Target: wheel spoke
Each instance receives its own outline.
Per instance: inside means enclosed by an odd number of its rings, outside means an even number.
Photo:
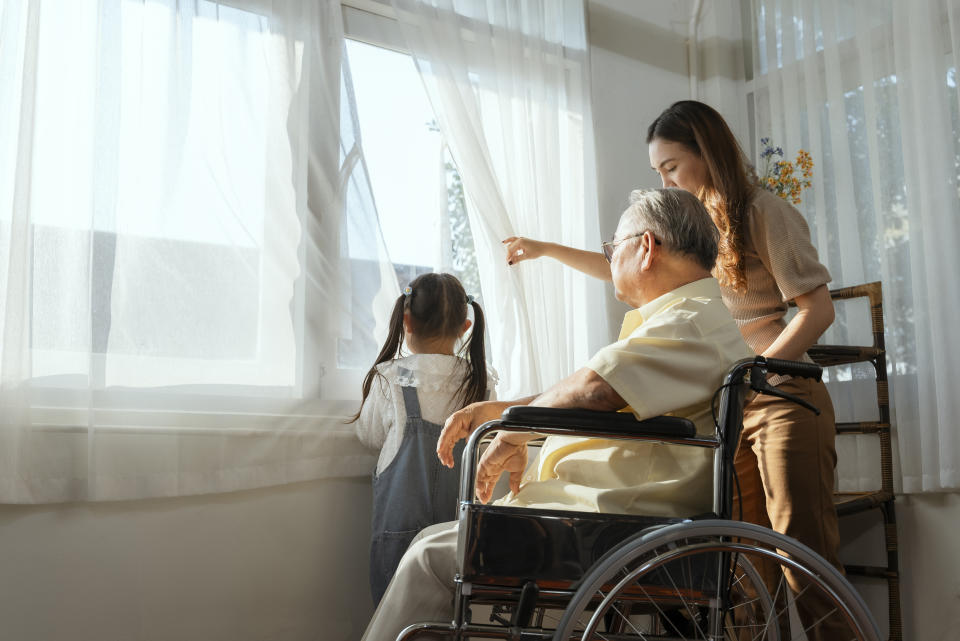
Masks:
[[[801,641],[806,638],[806,633],[817,626],[838,611],[835,607],[834,609],[818,619],[813,623],[807,627],[803,630],[803,637],[793,637],[790,641]]]
[[[681,590],[677,586],[668,568],[664,567],[663,571],[667,576],[677,595],[680,599],[691,620],[695,626],[696,630],[703,639],[707,638],[705,633],[704,633],[697,620],[697,616],[692,612]]]
[[[646,636],[639,630],[638,630],[630,620],[628,616],[624,616],[622,612],[619,611],[615,605],[611,605],[611,607],[626,623],[641,639],[642,641],[646,641]]]
[[[775,614],[778,620],[782,613],[777,613],[776,608],[776,603],[785,582],[785,577],[781,572],[780,579],[778,582],[776,591],[771,600],[772,606],[770,612],[764,625],[760,632],[754,637],[752,641],[758,641],[769,630]],[[789,610],[789,602],[785,609],[785,610]]]
[[[556,638],[566,640],[584,629],[585,638],[648,641],[652,638],[675,638],[687,641],[771,641],[797,641],[807,634],[842,620],[845,626],[838,638],[852,637],[854,641],[879,641],[879,636],[865,603],[848,582],[826,561],[795,541],[767,529],[745,523],[715,520],[675,524],[643,535],[601,560],[583,579],[571,606],[560,620]],[[800,623],[788,634],[791,611],[799,604]],[[769,587],[764,579],[768,567],[778,570]],[[799,587],[795,593],[789,586]]]
[[[644,587],[640,584],[639,588],[650,601],[661,615],[661,619],[669,623],[676,633],[682,637],[684,641],[688,638],[677,627],[673,622],[666,614],[657,602],[657,600],[651,597]]]

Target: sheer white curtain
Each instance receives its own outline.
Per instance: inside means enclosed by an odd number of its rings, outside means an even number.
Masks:
[[[341,421],[355,410],[360,363],[373,362],[376,335],[397,292],[396,278],[384,251],[366,179],[343,54],[342,19],[338,2],[235,0],[228,3],[124,0],[60,2],[5,0],[0,11],[0,321],[0,502],[124,499],[224,491],[368,471],[372,460]]]
[[[903,492],[960,489],[960,394],[960,346],[955,333],[960,313],[957,278],[960,273],[960,193],[960,111],[958,107],[958,63],[960,59],[960,3],[956,0],[909,2],[863,0],[821,1],[754,0],[753,64],[757,138],[769,135],[790,154],[801,147],[810,151],[816,164],[813,185],[802,206],[820,253],[833,274],[835,286],[882,280],[891,393]],[[840,412],[860,412],[870,406],[873,386],[868,369],[853,369],[831,384]],[[855,311],[840,315],[826,342],[850,341]],[[864,468],[842,481],[850,488],[875,486],[875,472]],[[864,442],[844,447],[867,447]]]
[[[538,392],[582,365],[594,349],[606,342],[601,284],[548,259],[524,262],[510,269],[500,242],[513,234],[585,248],[599,247],[592,126],[589,104],[588,63],[583,0],[486,1],[482,0],[392,0],[408,46],[415,59],[442,132],[462,176],[477,252],[480,277],[493,348],[493,363],[501,373],[498,396],[506,398]]]

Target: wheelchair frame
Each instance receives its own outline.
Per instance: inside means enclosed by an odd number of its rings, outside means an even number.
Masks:
[[[771,622],[776,611],[772,596],[754,586],[762,584],[747,558],[778,557],[781,564],[820,582],[824,591],[857,632],[856,639],[879,640],[876,626],[861,598],[833,567],[801,543],[765,528],[732,520],[735,479],[733,460],[742,427],[743,407],[749,390],[784,396],[766,385],[767,372],[820,379],[821,368],[812,364],[757,357],[738,361],[727,374],[720,389],[719,419],[713,436],[698,436],[690,420],[666,416],[637,421],[631,414],[516,406],[507,409],[499,419],[482,424],[470,437],[463,453],[459,508],[458,573],[455,579],[454,619],[449,623],[419,623],[403,629],[397,641],[408,641],[424,631],[458,640],[468,638],[497,638],[519,640],[579,638],[582,614],[596,608],[589,626],[598,627],[601,614],[609,612],[615,595],[604,592],[614,584],[620,587],[616,598],[630,600],[626,577],[652,576],[676,555],[699,556],[711,563],[720,558],[716,584],[723,585],[727,573],[747,575],[768,620],[761,626],[762,638],[780,639]],[[713,449],[713,512],[709,520],[603,514],[484,505],[476,502],[474,482],[481,439],[495,431],[520,431],[546,434],[659,442]],[[498,625],[473,623],[470,619],[472,605],[494,606],[493,622],[500,607],[513,608],[510,620],[498,617]],[[726,639],[722,621],[697,623],[696,639]],[[565,613],[555,630],[543,627],[544,610],[565,608]],[[662,635],[620,636],[608,633],[595,638],[677,639],[668,628]],[[733,581],[721,590],[720,603],[728,601]],[[687,638],[673,623],[678,638]],[[660,610],[654,597],[648,602]],[[688,614],[692,606],[683,601]]]

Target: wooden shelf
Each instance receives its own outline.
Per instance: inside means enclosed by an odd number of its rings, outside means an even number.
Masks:
[[[882,488],[864,492],[834,492],[834,503],[839,517],[877,509],[882,513],[887,566],[846,566],[847,574],[886,580],[888,589],[889,623],[889,641],[902,641],[902,628],[899,586],[899,559],[893,485],[891,429],[887,380],[882,297],[882,289],[880,281],[833,290],[829,293],[834,301],[857,298],[868,298],[873,346],[815,345],[807,351],[810,356],[821,368],[869,362],[874,367],[876,378],[878,420],[836,423],[837,434],[875,434],[879,441]]]
[[[884,350],[870,346],[858,346],[826,345],[816,344],[806,351],[818,365],[825,367],[864,362],[873,362],[879,357],[884,355]]]
[[[894,500],[894,496],[892,492],[881,490],[861,492],[834,492],[834,502],[838,515],[841,516],[858,513],[879,507],[884,504]]]
[[[864,422],[848,422],[836,423],[836,432],[839,434],[875,434],[884,433],[889,434],[891,428],[889,423],[877,421],[866,421]]]

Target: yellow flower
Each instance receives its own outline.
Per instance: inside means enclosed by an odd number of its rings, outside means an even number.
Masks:
[[[800,204],[802,191],[812,186],[813,161],[812,157],[805,149],[798,149],[795,161],[782,160],[774,161],[773,157],[783,157],[783,153],[781,148],[773,146],[768,138],[764,138],[762,142],[766,147],[760,155],[765,162],[765,167],[760,179],[761,185],[768,190],[795,204]]]

